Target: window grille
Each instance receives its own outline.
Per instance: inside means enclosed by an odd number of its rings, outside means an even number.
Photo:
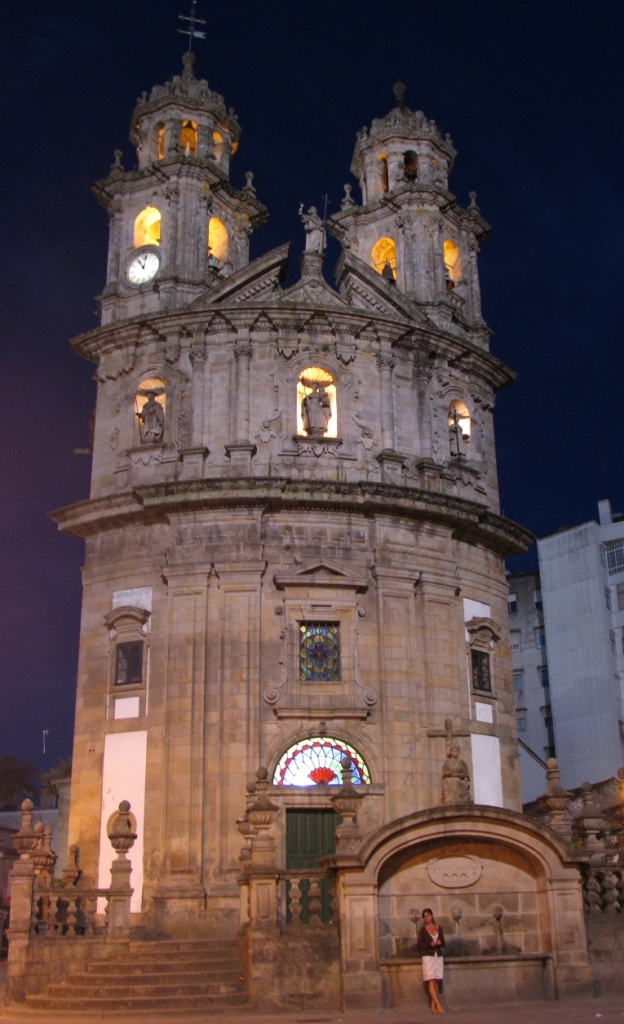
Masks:
[[[116,652],[115,684],[119,686],[124,685],[140,685],[142,681],[143,657],[143,641],[130,641],[117,644]]]
[[[489,655],[485,652],[473,649],[471,652],[472,674],[473,689],[491,692],[490,662]]]
[[[624,538],[614,540],[605,542],[602,549],[604,553],[603,566],[606,559],[606,567],[610,576],[611,575],[624,572]]]
[[[300,641],[299,650],[300,681],[340,681],[340,649],[339,622],[309,622],[299,624]]]

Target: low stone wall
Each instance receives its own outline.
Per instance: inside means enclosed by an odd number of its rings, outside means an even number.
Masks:
[[[246,966],[247,983],[253,1011],[262,1013],[292,1011],[335,1011],[340,1005],[340,954],[337,927],[326,925],[289,925],[277,933],[250,932],[241,940],[241,953]]]
[[[444,980],[442,990],[445,1004],[450,1009],[493,1003],[553,999],[552,959],[549,955],[529,954],[520,956],[496,955],[485,957],[445,958]],[[384,984],[384,1004],[390,1008],[413,1006],[429,1007],[429,999],[423,986],[421,960],[412,957],[381,961]]]
[[[587,915],[586,926],[589,959],[594,983],[594,996],[624,993],[624,912],[607,915]]]

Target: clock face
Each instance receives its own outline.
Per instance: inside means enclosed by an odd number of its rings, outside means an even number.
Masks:
[[[135,285],[140,285],[149,281],[154,278],[158,271],[160,263],[160,259],[157,253],[149,251],[141,253],[133,258],[128,267],[127,272],[128,280]]]

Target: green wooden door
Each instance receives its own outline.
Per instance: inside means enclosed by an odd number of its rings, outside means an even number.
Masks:
[[[335,853],[335,829],[340,819],[333,810],[286,810],[286,869],[305,872],[305,868],[318,869],[318,860],[323,857]],[[321,897],[321,920],[326,922],[330,920],[330,880],[323,877],[320,881]],[[301,921],[307,924],[310,918],[307,900],[309,882],[304,875],[301,882],[302,900]]]

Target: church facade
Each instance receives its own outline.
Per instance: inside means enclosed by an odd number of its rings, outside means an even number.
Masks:
[[[489,351],[489,332],[481,313],[477,255],[489,229],[474,199],[464,210],[447,188],[456,150],[421,111],[409,111],[399,82],[392,111],[358,134],[351,168],[362,195],[347,185],[341,208],[325,225],[315,209],[300,212],[306,239],[299,282],[285,289],[288,244],[249,262],[249,235],[267,216],[249,174],[241,191],[228,178],[241,133],[236,116],[195,72],[190,52],[182,74],[140,98],[131,119],[139,169],[124,171],[119,157],[94,192],[109,214],[110,240],[100,326],[74,340],[74,349],[98,367],[91,497],[53,515],[61,530],[84,539],[86,548],[69,832],[85,885],[107,887],[112,857],[106,823],[121,801],[129,800],[136,823],[132,862],[131,930],[149,942],[207,938],[239,942],[251,1005],[277,1009],[337,1000],[345,1007],[397,1004],[420,997],[411,946],[422,907],[430,905],[455,943],[457,993],[510,991],[516,997],[580,990],[589,980],[579,868],[560,834],[522,816],[504,558],[527,548],[531,535],[500,515],[492,411],[496,391],[512,382],[513,373]],[[342,243],[333,289],[322,276],[326,230]]]

